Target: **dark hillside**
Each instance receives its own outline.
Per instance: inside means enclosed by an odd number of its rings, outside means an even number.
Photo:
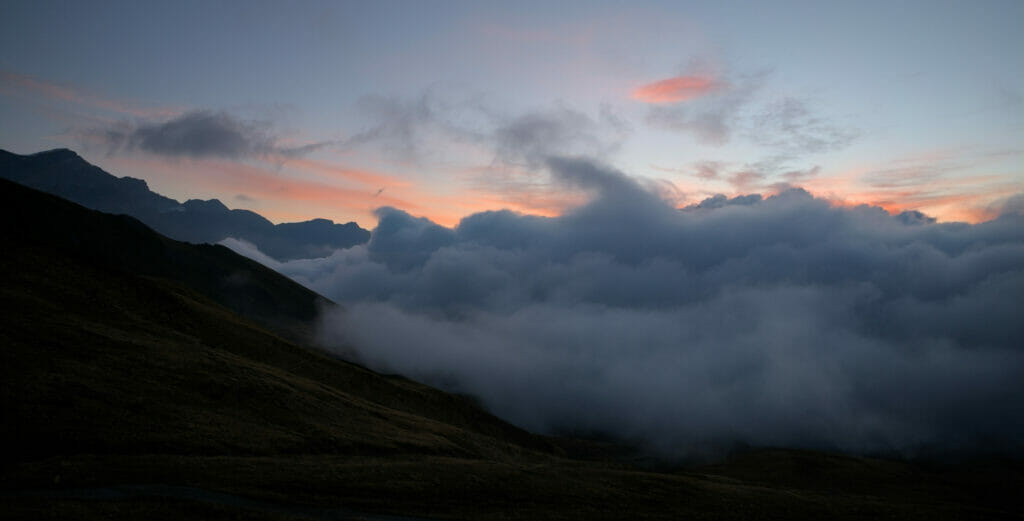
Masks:
[[[112,215],[87,209],[63,199],[36,191],[5,180],[0,180],[0,221],[4,225],[3,235],[5,243],[20,249],[31,248],[50,258],[64,257],[106,271],[163,278],[186,285],[225,307],[295,336],[304,330],[315,317],[321,305],[330,304],[326,299],[258,263],[238,255],[223,246],[187,244],[161,236],[134,218],[124,215]]]

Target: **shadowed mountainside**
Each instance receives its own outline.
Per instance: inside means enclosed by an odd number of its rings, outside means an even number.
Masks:
[[[70,149],[56,149],[29,155],[17,155],[0,149],[0,177],[65,198],[89,208],[110,213],[131,215],[169,238],[195,243],[214,243],[229,237],[239,238],[254,244],[263,252],[279,260],[325,256],[334,250],[364,243],[369,240],[370,233],[354,223],[337,224],[325,219],[275,225],[255,212],[247,210],[230,210],[218,200],[190,200],[182,203],[150,191],[145,181],[129,177],[118,178],[87,162]]]
[[[49,259],[67,257],[86,264],[143,276],[158,277],[185,285],[229,309],[270,326],[278,332],[296,339],[305,339],[308,327],[322,306],[331,303],[325,298],[258,263],[238,255],[225,247],[217,245],[192,245],[163,237],[132,217],[88,210],[58,197],[46,195],[8,181],[0,180],[0,216],[8,244],[18,244],[21,252],[36,250]]]
[[[289,341],[263,328],[274,309],[299,322],[316,306],[317,295],[221,247],[184,244],[162,237],[129,217],[104,214],[7,182],[0,184],[2,214],[0,272],[0,516],[5,519],[181,519],[374,519],[358,514],[319,514],[308,506],[452,519],[705,519],[1020,518],[1024,512],[1017,494],[1024,483],[1019,463],[1000,461],[942,466],[784,450],[748,452],[722,464],[704,467],[636,466],[599,443],[530,435],[481,410],[471,401],[395,376],[384,376]],[[237,279],[250,284],[219,285],[237,273],[249,273]],[[223,500],[226,494],[258,499],[249,503]],[[113,493],[125,489],[143,491],[124,498]]]

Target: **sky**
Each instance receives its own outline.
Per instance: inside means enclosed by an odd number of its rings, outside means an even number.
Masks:
[[[498,416],[537,433],[610,435],[672,457],[719,451],[736,443],[906,455],[974,450],[1024,452],[1024,143],[1024,2],[920,2],[303,2],[287,4],[265,2],[5,2],[0,9],[0,147],[20,154],[67,146],[115,175],[142,178],[157,192],[180,200],[216,197],[232,208],[249,208],[277,222],[325,218],[373,229],[369,242],[316,258],[280,262],[235,236],[220,241],[339,303],[319,317],[316,344],[371,367],[472,396]]]
[[[777,194],[798,186],[835,206],[877,205],[894,214],[914,208],[943,221],[981,222],[994,218],[1024,184],[1024,5],[1019,1],[948,2],[931,0],[918,2],[331,2],[4,2],[0,9],[0,148],[23,154],[67,146],[115,175],[143,178],[154,191],[180,200],[218,198],[232,208],[250,208],[278,223],[322,217],[374,228],[383,205],[451,227],[475,212],[500,209],[540,216],[560,216],[594,198],[594,192],[559,181],[549,157],[588,158],[628,175],[680,208],[716,195]]]

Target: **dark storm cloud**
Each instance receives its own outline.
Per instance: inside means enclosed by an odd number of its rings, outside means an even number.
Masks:
[[[741,443],[825,448],[862,452],[990,448],[1020,450],[1024,439],[1024,324],[1019,313],[1024,292],[1024,215],[1010,213],[983,224],[937,223],[915,212],[893,217],[877,207],[838,208],[797,188],[772,196],[714,197],[681,212],[620,171],[581,158],[550,158],[544,163],[559,183],[593,194],[590,202],[552,219],[500,211],[471,214],[452,230],[392,208],[379,210],[380,223],[368,245],[337,251],[332,257],[273,265],[347,307],[324,318],[324,343],[353,349],[365,364],[478,396],[491,411],[524,427],[545,432],[596,431],[640,441],[664,454],[685,455],[712,444]]]
[[[329,144],[325,142],[292,147],[285,147],[278,144],[278,138],[271,133],[270,124],[244,121],[225,112],[198,110],[189,112],[163,122],[119,122],[108,128],[88,132],[90,138],[98,138],[109,146],[112,152],[136,150],[161,156],[201,158],[216,157],[236,159],[246,157],[261,157],[271,155],[294,157],[304,155]]]

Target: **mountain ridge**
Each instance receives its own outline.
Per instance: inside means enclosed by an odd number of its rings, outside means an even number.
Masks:
[[[71,149],[60,148],[23,155],[0,150],[0,177],[67,199],[92,209],[110,213],[131,215],[162,234],[174,239],[194,243],[215,243],[230,237],[241,239],[256,245],[262,252],[280,261],[329,255],[331,251],[366,243],[371,233],[352,222],[342,224],[320,218],[300,222],[275,224],[252,210],[230,209],[218,199],[190,199],[182,203],[152,191],[144,180],[127,176],[117,177],[90,163]]]
[[[124,214],[114,215],[86,208],[76,203],[0,178],[0,219],[5,240],[19,249],[43,248],[52,255],[66,256],[82,262],[145,277],[158,277],[188,285],[214,301],[242,315],[265,324],[278,333],[298,341],[307,341],[312,333],[313,323],[322,307],[333,305],[330,300],[260,264],[219,245],[185,243],[161,235],[136,218]]]

